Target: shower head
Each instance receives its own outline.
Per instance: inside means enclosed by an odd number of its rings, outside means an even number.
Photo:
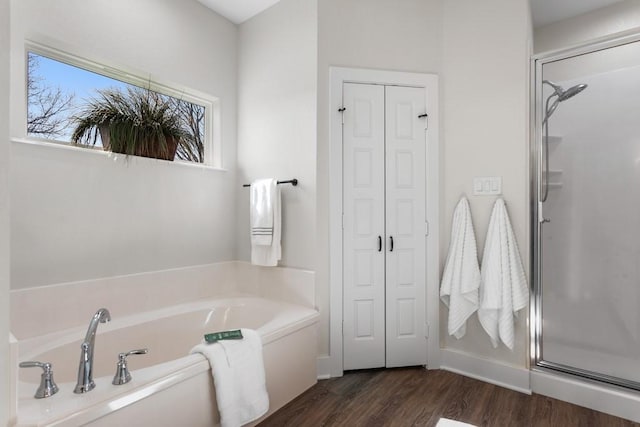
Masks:
[[[558,101],[560,102],[564,101],[576,95],[582,91],[587,88],[587,84],[579,84],[572,87],[571,87],[565,91],[560,95],[559,94]]]
[[[554,90],[554,95],[558,95],[558,101],[561,102],[566,100],[576,95],[588,87],[586,84],[580,84],[573,86],[566,90],[565,90],[559,85],[552,82],[548,80],[543,80],[543,82],[551,86]]]
[[[549,85],[554,89],[554,93],[550,95],[547,99],[547,106],[543,122],[544,124],[553,113],[556,109],[560,102],[562,102],[576,95],[582,91],[587,88],[587,84],[580,84],[573,86],[566,90],[564,90],[561,86],[554,83],[548,80],[543,80],[543,82]],[[549,107],[549,101],[553,96],[557,96],[553,103]]]

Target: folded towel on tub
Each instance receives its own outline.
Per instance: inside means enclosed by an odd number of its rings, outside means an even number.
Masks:
[[[466,334],[466,321],[478,308],[478,295],[480,283],[480,271],[477,256],[477,248],[469,204],[466,198],[462,197],[455,208],[454,212],[449,250],[441,282],[440,297],[449,310],[448,323],[448,333],[459,339]]]
[[[244,339],[238,340],[219,341],[212,344],[203,343],[195,346],[190,353],[202,353],[209,361],[216,391],[217,404],[220,415],[222,427],[237,427],[246,424],[259,418],[269,410],[269,399],[266,387],[261,337],[256,331],[248,329],[241,329]]]
[[[494,348],[498,345],[500,339],[509,349],[513,350],[514,344],[514,316],[520,310],[526,307],[529,299],[529,291],[524,269],[518,249],[515,237],[507,212],[504,200],[500,198],[495,203],[490,218],[484,250],[481,271],[480,306],[478,310],[478,317],[481,324],[488,335]]]

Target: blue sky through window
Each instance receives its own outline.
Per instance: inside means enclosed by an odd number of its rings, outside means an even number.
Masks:
[[[75,93],[79,100],[94,96],[96,89],[100,89],[112,87],[117,88],[125,88],[130,85],[112,78],[108,77],[41,56],[37,55],[38,60],[37,73],[46,78],[48,84],[61,87],[64,90],[70,93]]]
[[[53,88],[59,88],[64,95],[74,95],[69,108],[61,114],[68,123],[60,135],[51,136],[37,135],[66,142],[70,142],[74,127],[72,117],[87,100],[97,95],[97,90],[109,88],[125,89],[133,85],[86,70],[30,52],[29,55],[35,58],[32,68],[27,71],[33,74],[37,84]]]

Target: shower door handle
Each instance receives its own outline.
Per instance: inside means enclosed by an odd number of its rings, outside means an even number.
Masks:
[[[547,218],[544,217],[543,210],[543,203],[542,201],[538,201],[538,220],[540,224],[547,223],[551,222],[551,220]]]
[[[379,234],[378,239],[378,252],[381,252],[382,250],[382,238]]]

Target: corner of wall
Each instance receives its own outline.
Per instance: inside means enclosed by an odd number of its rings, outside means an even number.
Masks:
[[[10,164],[10,153],[9,146],[10,142],[9,119],[10,115],[9,100],[9,90],[10,84],[9,75],[10,61],[9,57],[10,47],[10,0],[0,0],[0,362],[0,404],[0,425],[5,425],[9,423],[15,414],[15,395],[10,390],[12,366],[12,361],[10,349],[9,310],[9,292],[10,282],[9,259],[9,201],[8,172]]]
[[[237,259],[246,261],[250,259],[249,220],[249,189],[239,187],[255,179],[271,177],[281,180],[298,179],[298,186],[280,185],[282,196],[282,266],[301,268],[315,268],[315,241],[316,166],[317,26],[317,0],[283,0],[239,26],[238,63],[238,144],[237,164],[238,196],[236,203],[236,214]]]

